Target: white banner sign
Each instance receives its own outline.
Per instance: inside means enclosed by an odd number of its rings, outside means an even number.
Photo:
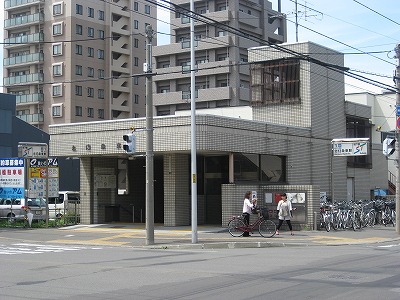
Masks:
[[[333,141],[333,155],[336,156],[356,156],[367,155],[368,153],[368,141],[353,142],[337,141]]]

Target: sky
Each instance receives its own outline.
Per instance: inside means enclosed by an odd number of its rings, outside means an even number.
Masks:
[[[335,50],[345,53],[345,66],[353,70],[360,70],[365,73],[357,73],[364,76],[394,87],[393,76],[398,60],[394,58],[394,49],[400,41],[400,6],[396,0],[337,0],[333,1],[327,0],[297,0],[298,22],[298,41],[310,41]],[[289,43],[296,42],[295,9],[295,0],[281,0],[282,11],[287,17],[287,39]],[[382,88],[367,84],[361,81],[346,77],[345,93],[356,93],[360,92],[381,93]],[[157,32],[169,33],[169,11],[159,8],[157,16],[159,20]],[[169,35],[158,34],[158,45],[167,44],[170,39]],[[3,41],[3,34],[4,14],[0,11],[0,40]],[[0,77],[3,78],[2,67],[3,51],[0,51]],[[278,9],[278,0],[271,0],[274,11]],[[0,0],[0,7],[4,7],[4,1]],[[379,76],[366,75],[366,73],[378,74]]]
[[[310,41],[335,50],[345,53],[345,66],[353,70],[359,70],[363,72],[358,74],[371,79],[394,87],[393,76],[398,60],[394,58],[396,44],[400,42],[400,7],[396,0],[356,0],[309,0],[305,1],[297,0],[297,7],[298,32],[297,37],[299,42]],[[281,0],[281,12],[287,15],[287,42],[292,43],[296,42],[296,33],[295,0]],[[383,89],[346,76],[345,93],[359,93],[363,92],[382,93]],[[169,24],[159,22],[157,31],[169,33]],[[158,14],[158,19],[169,20],[169,12],[159,9]],[[169,43],[169,36],[166,35],[158,35],[158,45]],[[278,10],[278,0],[271,0],[274,10]],[[367,75],[371,73],[380,75]]]

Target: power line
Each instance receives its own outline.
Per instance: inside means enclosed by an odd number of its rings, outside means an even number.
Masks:
[[[400,23],[397,22],[380,13],[373,9],[369,7],[364,4],[360,3],[359,1],[353,0],[353,1],[362,6],[373,12],[390,21],[398,25],[400,25]]]

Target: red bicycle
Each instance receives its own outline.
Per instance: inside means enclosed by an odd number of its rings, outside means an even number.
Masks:
[[[240,237],[246,232],[252,233],[254,231],[258,229],[259,234],[264,238],[268,238],[273,237],[276,233],[276,226],[274,222],[265,218],[263,213],[258,210],[258,217],[256,221],[252,224],[246,225],[243,216],[233,216],[228,224],[228,230],[230,234],[234,237]],[[266,217],[268,212],[265,212]]]

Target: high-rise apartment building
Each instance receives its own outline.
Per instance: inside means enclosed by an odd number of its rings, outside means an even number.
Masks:
[[[54,124],[141,117],[145,116],[145,77],[132,77],[132,74],[142,74],[145,60],[145,28],[148,23],[156,30],[157,8],[146,1],[118,0],[5,0],[4,5],[4,93],[17,94],[17,116],[27,122],[47,131],[49,125]]]
[[[204,0],[195,2],[195,13],[208,18],[205,22],[195,21],[195,30],[196,84],[195,91],[197,108],[214,108],[246,105],[250,105],[249,78],[249,67],[247,63],[247,48],[273,43],[282,43],[287,41],[286,21],[282,14],[277,11],[272,10],[272,2],[263,0]],[[157,115],[166,115],[173,114],[177,111],[190,109],[190,19],[187,12],[190,8],[190,0],[172,0],[171,25],[171,44],[155,47],[153,52],[157,74],[154,78],[153,95],[153,101]],[[232,33],[231,28],[242,33],[242,35]],[[252,35],[252,40],[243,36],[247,34]]]

